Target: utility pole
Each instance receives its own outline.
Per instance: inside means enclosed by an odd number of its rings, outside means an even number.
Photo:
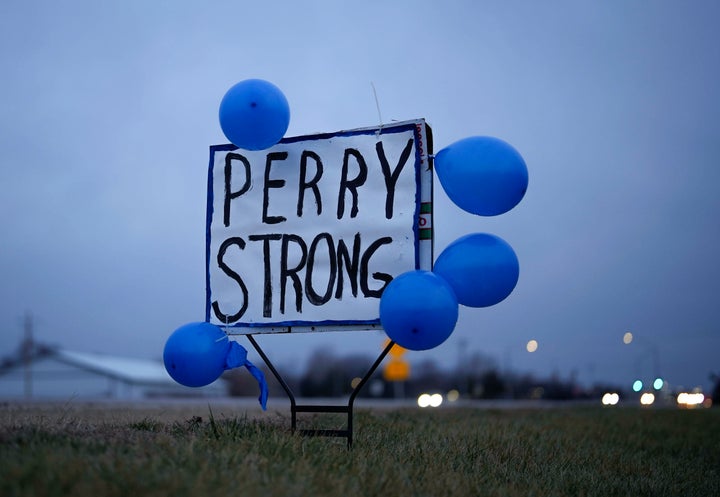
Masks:
[[[33,388],[32,367],[31,363],[34,349],[32,313],[28,311],[25,315],[24,322],[24,338],[21,345],[21,351],[24,368],[24,391],[26,399],[31,399],[33,396]]]
[[[659,353],[657,345],[646,337],[643,336],[639,342],[641,346],[645,347],[647,354],[648,352],[652,361],[653,374],[653,378],[656,383],[660,379],[660,385],[662,385],[664,379],[660,369],[660,362]],[[623,342],[625,345],[629,345],[634,342],[636,338],[633,333],[628,331],[623,336]],[[639,377],[641,374],[641,365],[638,361],[636,364],[636,373]]]

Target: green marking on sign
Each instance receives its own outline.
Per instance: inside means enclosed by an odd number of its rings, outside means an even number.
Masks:
[[[432,225],[432,202],[425,202],[420,204],[419,219],[419,240],[430,240],[433,238]]]

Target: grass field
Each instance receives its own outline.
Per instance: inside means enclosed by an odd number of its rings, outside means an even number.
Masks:
[[[355,443],[348,451],[343,439],[307,438],[289,434],[289,412],[247,413],[224,406],[138,408],[87,405],[25,406],[7,404],[0,406],[0,496],[7,496],[332,496],[556,496],[720,496],[720,409],[697,410],[569,407],[546,409],[356,409]]]

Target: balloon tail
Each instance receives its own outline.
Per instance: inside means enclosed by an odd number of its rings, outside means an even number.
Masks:
[[[247,357],[247,350],[235,341],[230,341],[230,345],[226,357],[226,362],[225,369],[231,369],[245,365]]]
[[[262,371],[250,362],[247,358],[247,350],[235,341],[230,341],[230,346],[226,356],[226,362],[225,369],[231,369],[242,366],[245,366],[253,377],[257,380],[261,393],[258,399],[264,411],[266,407],[268,396],[268,386]]]
[[[268,386],[265,379],[263,372],[249,361],[246,360],[244,365],[255,379],[256,379],[259,385],[261,391],[260,395],[258,399],[260,403],[263,410],[266,410],[266,406],[268,397]]]

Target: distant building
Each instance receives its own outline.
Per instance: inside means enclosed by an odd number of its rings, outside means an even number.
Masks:
[[[188,397],[223,396],[227,394],[224,382],[219,380],[203,388],[183,387],[171,378],[160,361],[119,357],[100,354],[77,352],[32,343],[31,347],[22,347],[16,356],[4,359],[0,364],[0,400],[17,399],[55,400],[72,399],[119,399],[134,400],[153,397]]]

